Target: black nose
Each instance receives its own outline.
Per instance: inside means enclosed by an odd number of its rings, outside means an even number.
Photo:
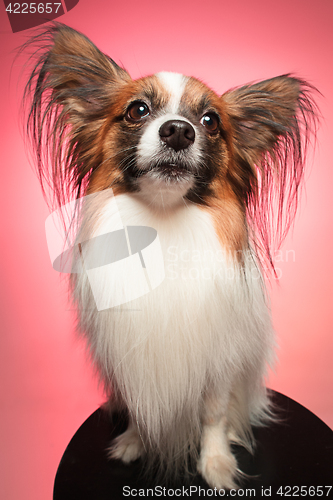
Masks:
[[[160,127],[159,132],[162,141],[163,141],[170,147],[177,151],[185,149],[190,145],[194,143],[195,137],[195,133],[194,129],[191,124],[185,121],[181,120],[168,120]]]

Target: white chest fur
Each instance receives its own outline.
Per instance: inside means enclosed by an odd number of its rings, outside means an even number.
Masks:
[[[224,252],[215,233],[209,214],[192,204],[164,213],[153,211],[133,195],[120,195],[103,206],[98,217],[98,227],[91,236],[119,229],[119,213],[124,226],[149,226],[156,229],[161,245],[165,269],[165,279],[153,290],[127,303],[102,311],[97,311],[86,274],[76,275],[75,296],[78,303],[81,329],[85,332],[105,383],[115,386],[138,422],[142,422],[152,435],[158,435],[162,423],[166,430],[171,427],[180,414],[196,422],[205,388],[212,383],[231,387],[245,372],[255,388],[262,378],[272,342],[269,310],[266,304],[260,276],[249,252],[245,256],[243,269]],[[101,293],[118,294],[122,276],[113,276],[111,282],[101,266],[97,271]]]

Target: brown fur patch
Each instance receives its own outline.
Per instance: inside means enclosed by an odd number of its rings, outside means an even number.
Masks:
[[[110,109],[110,121],[117,117],[125,116],[124,115],[130,103],[138,100],[142,100],[150,104],[153,109],[159,109],[166,105],[168,98],[163,85],[155,74],[126,83],[126,84],[119,87],[116,97],[114,94],[113,101],[114,103]]]
[[[188,79],[185,88],[184,93],[181,100],[182,108],[187,109],[192,109],[195,114],[199,115],[203,113],[216,104],[219,106],[219,99],[217,95],[208,87],[204,83],[197,79],[192,77]]]
[[[223,187],[215,190],[216,196],[210,198],[209,205],[202,205],[201,208],[210,214],[213,220],[215,232],[224,250],[226,250],[228,256],[242,265],[243,259],[243,251],[247,249],[248,245],[247,240],[247,235],[244,212],[231,188],[227,184]]]

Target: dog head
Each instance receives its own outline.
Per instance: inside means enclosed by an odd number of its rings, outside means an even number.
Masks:
[[[38,46],[37,61],[28,83],[25,96],[32,96],[28,122],[28,128],[36,149],[41,182],[52,186],[56,202],[61,205],[69,198],[110,188],[117,194],[127,192],[139,197],[154,210],[171,210],[188,202],[209,205],[225,198],[242,210],[246,224],[256,226],[266,252],[269,252],[269,235],[273,207],[277,216],[277,232],[283,236],[293,217],[297,202],[297,192],[303,175],[304,155],[311,128],[316,116],[314,103],[311,99],[311,87],[302,80],[286,75],[231,90],[220,96],[201,81],[175,73],[163,72],[133,81],[128,73],[102,52],[83,35],[65,25],[56,24],[32,40]]]

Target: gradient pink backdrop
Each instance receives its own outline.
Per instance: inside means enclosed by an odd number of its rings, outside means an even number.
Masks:
[[[204,0],[156,2],[152,0],[93,1],[81,0],[73,10],[59,19],[84,33],[135,77],[162,70],[171,70],[199,77],[220,93],[233,86],[293,71],[317,86],[324,96],[318,100],[323,116],[316,153],[308,171],[306,185],[294,231],[285,242],[282,251],[284,262],[278,263],[282,276],[279,285],[272,286],[272,310],[280,348],[276,373],[270,375],[269,385],[302,403],[333,427],[332,244],[332,196],[333,68],[333,5],[331,0],[281,0],[275,3],[264,0]],[[12,34],[2,3],[0,9],[1,91],[1,183],[1,260],[0,372],[1,388],[0,411],[0,497],[6,500],[46,500],[52,498],[53,482],[58,463],[68,442],[78,427],[104,400],[85,357],[84,347],[74,339],[72,313],[68,309],[66,288],[50,265],[44,233],[44,223],[48,213],[36,178],[28,162],[21,133],[19,105],[24,77],[19,80],[25,58],[15,61],[12,51],[26,39],[30,31]]]

